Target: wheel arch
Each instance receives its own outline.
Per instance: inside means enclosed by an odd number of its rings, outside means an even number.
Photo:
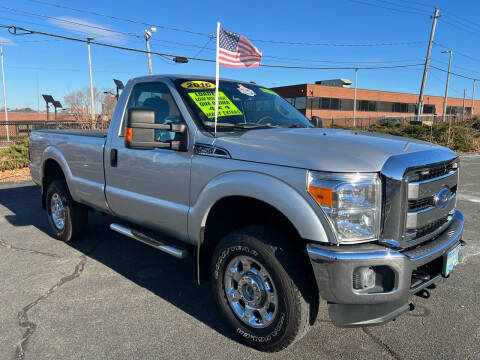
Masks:
[[[199,283],[208,280],[209,266],[214,247],[223,236],[227,233],[241,227],[257,224],[265,224],[277,227],[289,232],[300,249],[304,250],[305,241],[310,240],[324,242],[328,242],[327,234],[321,220],[306,200],[298,191],[288,184],[272,176],[255,172],[239,171],[221,175],[212,180],[203,190],[191,210],[189,217],[189,233],[193,242],[197,244],[197,266]]]
[[[59,150],[51,146],[46,148],[43,155],[42,164],[40,171],[41,177],[42,205],[44,210],[46,206],[46,195],[49,183],[56,179],[64,179],[67,183],[69,190],[71,189],[70,185],[71,173],[66,160],[63,156]],[[72,193],[72,197],[74,196]]]

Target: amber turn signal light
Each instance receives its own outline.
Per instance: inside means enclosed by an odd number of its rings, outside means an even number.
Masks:
[[[312,185],[311,184],[308,188],[309,193],[310,193],[320,206],[325,206],[332,207],[333,205],[333,190],[330,188],[320,187]]]
[[[133,133],[132,128],[128,127],[126,127],[125,132],[125,141],[127,141],[132,142],[133,138]]]

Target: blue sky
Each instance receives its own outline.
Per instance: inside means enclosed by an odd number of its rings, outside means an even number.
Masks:
[[[438,6],[443,14],[438,23],[435,41],[454,50],[452,71],[480,78],[480,27],[479,23],[480,2],[463,0],[452,1],[410,0],[262,1],[193,1],[181,0],[103,1],[43,0],[48,2],[158,25],[211,34],[216,31],[216,22],[220,21],[223,27],[252,39],[318,43],[353,44],[420,42],[403,46],[311,46],[283,45],[251,40],[264,53],[262,63],[282,65],[331,66],[376,66],[420,63],[424,61],[432,21],[426,13],[433,13],[434,5]],[[62,101],[66,93],[86,87],[89,83],[87,49],[85,44],[68,41],[58,41],[38,35],[11,36],[6,29],[0,29],[0,39],[4,44],[8,107],[37,107],[37,75],[40,94],[47,93]],[[142,49],[146,46],[143,37],[144,25],[126,22],[46,5],[42,1],[20,0],[0,0],[0,24],[21,26],[42,31],[84,38],[90,35],[102,42]],[[127,82],[128,78],[148,74],[146,55],[92,45],[93,85],[102,90],[113,87],[112,77]],[[221,67],[221,76],[256,82],[271,87],[332,78],[354,78],[354,70],[303,70],[259,68],[251,69],[234,69]],[[188,56],[214,58],[215,41],[207,37],[184,32],[163,29],[159,27],[151,42],[152,51]],[[420,85],[423,67],[383,70],[360,70],[358,74],[358,87],[365,88],[417,93]],[[153,55],[153,73],[171,73],[215,75],[215,64],[191,61],[187,64],[176,64]],[[428,94],[443,95],[446,73],[431,69],[426,90]],[[452,76],[450,84],[450,96],[463,97],[463,89],[467,88],[467,97],[471,97],[472,81]],[[432,50],[432,65],[446,69],[449,55],[440,53],[445,49],[437,45]],[[277,57],[299,58],[303,60],[284,60]],[[45,107],[40,101],[40,110]]]

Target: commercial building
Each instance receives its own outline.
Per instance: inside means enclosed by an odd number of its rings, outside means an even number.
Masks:
[[[283,97],[308,117],[315,116],[326,118],[352,117],[354,104],[354,88],[350,87],[351,81],[345,79],[320,80],[313,84],[300,84],[273,88],[279,95]],[[357,89],[356,118],[369,117],[415,117],[418,98],[418,94],[362,89]],[[447,115],[470,115],[472,111],[472,99],[467,99],[449,97],[447,101]],[[444,97],[440,96],[425,95],[423,115],[442,115]],[[480,101],[475,101],[473,107],[475,116],[480,114]]]

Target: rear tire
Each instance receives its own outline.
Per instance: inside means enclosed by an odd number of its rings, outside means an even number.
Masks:
[[[221,240],[214,252],[211,266],[213,293],[220,310],[232,329],[243,343],[262,351],[273,352],[279,351],[294,343],[304,336],[316,320],[319,298],[315,282],[307,266],[308,259],[302,255],[299,249],[295,248],[285,234],[273,228],[262,226],[251,226],[234,231]]]
[[[56,179],[49,184],[46,196],[46,206],[49,222],[55,237],[59,240],[66,242],[78,239],[82,237],[86,230],[88,222],[88,209],[83,205],[74,201],[70,194],[66,181],[63,179]]]

